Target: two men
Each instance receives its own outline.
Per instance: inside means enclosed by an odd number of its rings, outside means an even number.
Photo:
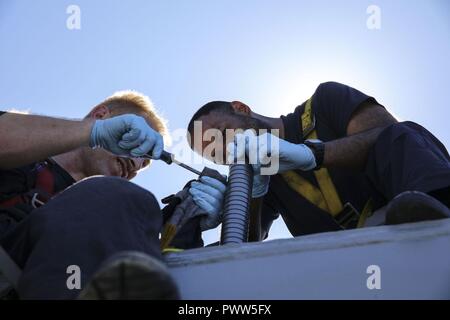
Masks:
[[[416,123],[408,122],[399,122],[380,104],[373,98],[343,84],[328,82],[320,85],[310,99],[295,109],[293,113],[279,118],[271,118],[258,114],[241,102],[214,101],[206,104],[195,113],[188,126],[191,146],[195,151],[221,164],[224,160],[214,152],[204,152],[214,149],[202,137],[209,129],[215,129],[219,133],[213,143],[219,149],[230,141],[224,141],[227,129],[254,129],[235,135],[234,142],[227,145],[228,163],[239,159],[251,159],[258,156],[252,164],[255,171],[250,236],[252,241],[258,241],[266,238],[273,220],[281,215],[292,235],[296,236],[314,233],[340,230],[370,225],[393,224],[450,217],[450,157],[442,143],[428,131]],[[269,160],[278,163],[277,170],[269,176],[261,174]],[[386,205],[385,215],[377,220],[374,211]],[[201,129],[195,131],[197,121]],[[276,136],[269,133],[275,129]],[[260,130],[270,131],[261,134]]]
[[[149,161],[143,158],[147,153],[157,160],[161,154],[166,126],[145,97],[136,93],[127,92],[117,94],[95,107],[83,121],[72,121],[6,113],[0,116],[0,243],[23,271],[18,284],[20,298],[76,298],[81,291],[67,289],[67,266],[78,265],[82,272],[82,298],[177,298],[178,294],[173,281],[161,263],[159,240],[162,218],[158,203],[151,193],[127,181],[135,176],[139,170],[149,165]],[[444,146],[427,130],[412,122],[398,122],[375,99],[347,86],[336,83],[324,83],[318,87],[313,97],[286,116],[271,118],[257,114],[242,102],[210,102],[195,113],[188,126],[193,149],[203,155],[208,143],[203,140],[203,131],[215,128],[220,132],[230,129],[278,130],[277,135],[248,133],[237,134],[227,149],[230,162],[259,155],[253,164],[254,178],[250,237],[254,242],[266,238],[273,220],[281,214],[293,236],[365,226],[376,209],[387,205],[386,216],[381,223],[400,223],[450,217],[450,157]],[[205,226],[216,227],[220,221],[221,205],[225,188],[218,180],[204,177],[188,189],[195,204],[204,211]],[[278,163],[276,171],[271,176],[262,174],[267,158]],[[196,120],[200,121],[203,130],[200,134],[194,130]],[[272,149],[269,141],[276,141],[277,149]],[[225,160],[211,155],[217,163]]]
[[[20,299],[69,299],[74,298],[127,299],[140,298],[173,299],[178,297],[177,288],[161,261],[159,237],[163,219],[159,205],[153,194],[128,181],[144,168],[150,165],[147,155],[156,160],[160,157],[164,147],[163,136],[168,134],[164,119],[160,117],[147,97],[139,93],[127,91],[115,94],[98,105],[81,121],[73,121],[37,116],[1,112],[0,122],[0,244],[23,272],[16,286]],[[189,192],[195,197],[184,197],[183,201],[192,201],[190,207],[196,206],[206,226],[215,227],[219,224],[222,198],[225,188],[218,180],[203,176],[199,181],[190,185]],[[68,269],[78,267],[81,274],[81,289],[68,287]],[[211,200],[210,193],[215,193],[215,198]]]

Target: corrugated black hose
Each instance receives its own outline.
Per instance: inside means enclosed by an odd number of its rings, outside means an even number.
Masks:
[[[233,243],[242,243],[248,241],[249,215],[253,181],[253,169],[251,165],[245,164],[235,164],[230,166],[229,176],[224,203],[224,209],[221,236],[221,244],[223,245]]]

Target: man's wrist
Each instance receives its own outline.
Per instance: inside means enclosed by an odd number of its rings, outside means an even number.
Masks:
[[[315,159],[316,165],[316,167],[312,170],[317,170],[321,168],[324,160],[325,146],[323,142],[319,140],[307,140],[303,143],[309,148],[310,148],[313,153]]]
[[[80,129],[82,145],[85,146],[91,146],[92,142],[92,137],[91,139],[93,127],[95,123],[96,119],[88,118],[90,119],[83,119],[81,122],[81,131]]]

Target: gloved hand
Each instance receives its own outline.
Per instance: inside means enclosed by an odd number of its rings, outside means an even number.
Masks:
[[[151,151],[153,160],[159,159],[163,150],[163,139],[161,135],[150,127],[144,118],[133,114],[126,114],[102,120],[96,120],[91,131],[90,142],[90,147],[101,147],[117,155],[133,157],[141,157]]]
[[[236,134],[234,141],[227,145],[227,163],[233,163],[248,160],[253,167],[255,174],[272,175],[291,170],[298,169],[306,171],[316,167],[316,162],[312,150],[303,144],[294,144],[279,138],[271,134],[267,133],[256,136],[253,130],[247,130],[242,134]]]
[[[189,192],[192,196],[195,203],[201,208],[209,214],[201,219],[200,226],[203,231],[216,228],[221,223],[223,203],[226,186],[218,180],[207,176],[201,176],[198,182],[192,182]]]

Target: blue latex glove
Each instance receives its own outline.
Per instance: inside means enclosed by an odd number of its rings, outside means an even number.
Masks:
[[[259,198],[264,196],[268,192],[270,180],[270,176],[268,175],[263,175],[255,174],[253,178],[252,197],[253,198]]]
[[[161,135],[150,127],[144,118],[133,114],[126,114],[102,120],[98,120],[95,122],[91,132],[90,143],[90,147],[101,147],[117,155],[137,158],[143,156],[151,151],[152,159],[159,159],[163,150],[163,139]]]
[[[242,134],[236,134],[234,141],[227,145],[227,163],[248,163],[252,164],[255,174],[268,175],[272,175],[291,170],[299,169],[304,171],[311,170],[316,167],[316,163],[314,155],[311,149],[303,144],[296,144],[286,141],[268,133],[256,136],[253,130],[247,130]]]
[[[203,231],[216,228],[221,223],[223,203],[226,186],[218,180],[207,176],[203,176],[197,181],[192,183],[189,192],[192,196],[194,201],[197,205],[209,214],[201,219],[200,226]]]

